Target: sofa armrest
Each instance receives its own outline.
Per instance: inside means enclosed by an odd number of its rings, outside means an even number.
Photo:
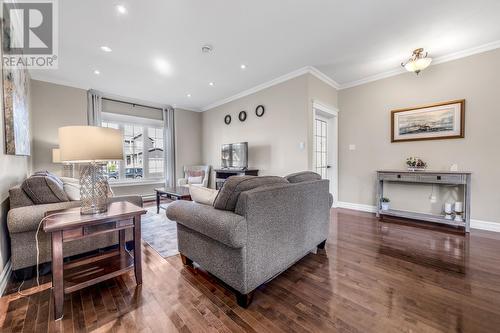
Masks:
[[[71,208],[78,207],[80,206],[80,201],[68,201],[66,202],[54,203],[21,207],[11,209],[8,213],[7,222],[9,233],[18,233],[32,231],[37,229],[46,212]]]
[[[228,211],[218,210],[211,206],[196,203],[188,201],[177,201],[170,204],[167,208],[166,212],[168,218],[177,222],[188,228],[193,230],[233,248],[241,248],[246,244],[247,234],[246,222],[245,218],[241,216]]]
[[[129,195],[127,196],[117,196],[108,198],[107,202],[110,203],[115,202],[119,202],[126,201],[131,203],[137,206],[142,207],[143,207],[143,200],[141,196],[135,195]]]

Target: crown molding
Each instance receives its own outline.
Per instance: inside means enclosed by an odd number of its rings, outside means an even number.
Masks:
[[[431,66],[437,65],[443,63],[463,58],[477,54],[483,53],[489,51],[500,48],[500,40],[474,47],[464,50],[456,52],[433,59]],[[400,67],[392,70],[377,74],[347,83],[341,84],[338,89],[341,90],[350,88],[379,80],[398,75],[408,72],[404,68]]]
[[[325,83],[336,89],[339,89],[339,84],[325,74],[320,71],[312,66],[306,66],[301,68],[266,82],[249,89],[243,91],[239,93],[229,97],[220,100],[201,108],[201,111],[206,111],[230,102],[255,93],[268,88],[287,81],[306,74],[311,74]]]
[[[43,75],[38,75],[35,70],[31,70],[29,71],[30,75],[30,79],[33,80],[50,83],[63,86],[80,89],[87,90],[91,89],[90,87],[79,84],[72,82],[46,77]]]

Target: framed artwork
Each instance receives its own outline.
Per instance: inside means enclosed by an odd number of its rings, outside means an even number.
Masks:
[[[464,138],[465,126],[465,101],[464,99],[411,108],[401,109],[391,111],[391,142],[399,142],[410,141],[443,139]]]
[[[31,148],[30,143],[29,105],[28,97],[29,83],[29,75],[26,69],[22,68],[2,68],[2,87],[3,107],[4,127],[5,153],[11,155],[20,155],[29,156]],[[3,29],[2,34],[3,41],[9,40],[9,30],[2,25]],[[0,58],[2,58],[0,50]]]

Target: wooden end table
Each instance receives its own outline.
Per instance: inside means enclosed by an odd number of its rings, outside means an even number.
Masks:
[[[191,201],[191,198],[188,187],[178,186],[176,187],[167,187],[155,188],[156,195],[157,213],[159,213],[160,209],[160,208],[165,209],[165,208],[160,205],[161,196],[162,197],[168,198],[176,200],[186,200]]]
[[[141,215],[147,213],[144,209],[128,202],[116,202],[108,205],[108,211],[102,214],[80,215],[80,207],[70,209],[48,212],[44,221],[43,230],[51,235],[52,247],[52,276],[54,307],[54,316],[56,320],[61,319],[63,315],[63,309],[64,295],[117,276],[134,269],[136,282],[138,285],[142,284],[141,251]],[[119,233],[119,249],[79,259],[63,264],[63,242],[75,241],[116,231]],[[125,247],[125,233],[126,229],[133,229],[134,249],[132,257]]]

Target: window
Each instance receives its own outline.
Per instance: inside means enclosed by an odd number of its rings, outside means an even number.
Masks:
[[[150,180],[156,180],[161,181],[165,178],[164,167],[165,156],[164,147],[163,125],[162,121],[141,118],[132,116],[128,116],[108,113],[103,113],[103,119],[102,126],[112,128],[119,129],[123,132],[124,140],[124,160],[120,161],[111,161],[107,163],[106,171],[110,181],[115,182]]]

